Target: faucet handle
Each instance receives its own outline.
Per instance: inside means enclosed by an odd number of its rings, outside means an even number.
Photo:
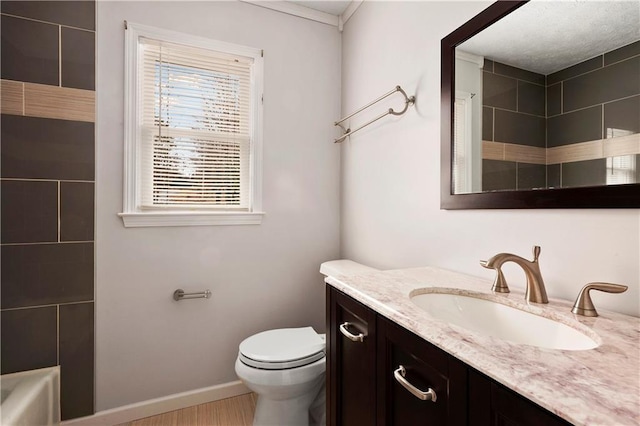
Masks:
[[[612,293],[620,293],[625,292],[629,287],[625,285],[601,282],[592,282],[584,286],[579,293],[577,298],[571,311],[572,313],[589,317],[596,317],[598,315],[589,293],[591,289]]]
[[[500,267],[496,267],[488,266],[488,261],[484,260],[480,260],[480,265],[485,268],[490,269],[495,269],[496,273],[496,277],[492,286],[491,291],[499,293],[509,293],[510,291],[505,278],[502,271]]]
[[[533,246],[533,255],[534,257],[532,262],[537,263],[538,261],[539,256],[541,252],[541,247],[536,245],[537,246]]]

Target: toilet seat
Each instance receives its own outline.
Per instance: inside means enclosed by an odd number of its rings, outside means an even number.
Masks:
[[[249,337],[242,342],[239,347],[239,358],[241,362],[249,366],[262,369],[273,370],[289,369],[306,365],[317,361],[325,356],[324,352],[326,344],[324,335],[319,335],[311,326],[301,328],[293,328],[269,330]]]

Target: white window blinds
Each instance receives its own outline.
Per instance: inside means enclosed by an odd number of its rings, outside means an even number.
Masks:
[[[249,210],[251,201],[250,175],[251,113],[251,84],[252,58],[154,40],[142,37],[139,41],[139,98],[140,178],[141,208],[214,208],[226,210]]]
[[[471,193],[471,127],[470,123],[471,113],[471,99],[470,94],[466,98],[456,97],[454,103],[454,121],[453,166],[453,182],[454,194]]]
[[[629,184],[636,183],[637,166],[636,161],[636,155],[625,155],[627,156],[607,157],[606,160],[606,172],[607,170],[606,181],[606,185]]]

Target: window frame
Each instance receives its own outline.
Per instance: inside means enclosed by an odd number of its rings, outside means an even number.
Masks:
[[[263,50],[220,41],[140,24],[127,22],[125,34],[125,71],[124,140],[124,166],[123,211],[118,214],[122,219],[125,227],[176,226],[233,225],[261,224],[263,214],[262,207],[262,155],[263,121]],[[138,82],[139,37],[144,37],[164,42],[184,45],[253,58],[251,77],[251,138],[249,159],[250,167],[250,206],[248,211],[217,210],[210,207],[183,209],[175,208],[141,209],[142,191],[140,181],[142,170],[140,163],[140,88]]]

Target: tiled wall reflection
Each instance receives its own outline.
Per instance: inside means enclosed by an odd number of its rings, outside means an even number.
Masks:
[[[547,76],[547,148],[577,146],[576,144],[640,133],[640,40]],[[580,155],[591,158],[584,160],[567,156],[554,165],[560,169],[556,186],[568,187],[604,185],[612,181],[606,176],[619,171],[613,170],[611,159],[608,166],[598,143],[582,145]],[[638,162],[638,153],[632,153],[627,160],[635,166],[635,170],[628,170],[632,174],[637,174]]]
[[[616,183],[640,183],[640,155],[637,136],[626,140],[622,138],[640,133],[640,45],[639,41],[546,76],[516,68],[486,59],[483,71],[483,140],[504,143],[506,147],[517,145],[544,149],[543,153],[546,157],[546,166],[520,156],[522,160],[508,161],[492,157],[483,159],[483,191],[555,187],[595,186]],[[612,145],[607,145],[606,139],[613,140]]]
[[[545,83],[546,76],[489,60],[485,60],[483,71],[483,140],[528,146],[542,149],[546,148]],[[540,164],[492,159],[483,159],[483,191],[508,190],[542,188],[546,186],[546,173],[544,164]]]
[[[95,76],[95,1],[1,1],[0,5],[1,17],[1,72],[2,84],[1,127],[2,149],[0,154],[1,178],[1,369],[4,373],[61,365],[61,397],[62,419],[91,415],[94,411],[94,192],[95,146],[94,142]]]

